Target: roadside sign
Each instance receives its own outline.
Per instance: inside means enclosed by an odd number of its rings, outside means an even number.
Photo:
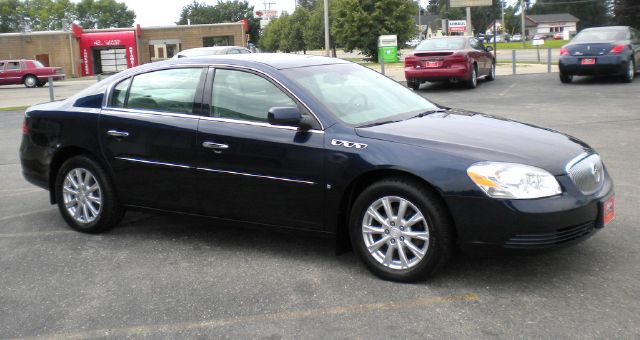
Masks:
[[[544,40],[540,39],[536,39],[532,40],[532,46],[537,46],[544,45]]]
[[[467,24],[465,20],[450,20],[449,23],[449,32],[465,32],[467,29]]]
[[[450,0],[450,7],[465,7],[486,6],[492,6],[494,1],[490,0]]]

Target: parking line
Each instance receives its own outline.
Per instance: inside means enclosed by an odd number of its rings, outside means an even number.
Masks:
[[[505,95],[518,84],[516,83],[511,84],[507,89],[506,89],[500,93],[499,92],[499,96],[503,96]]]
[[[350,305],[339,307],[321,308],[287,312],[260,314],[196,322],[189,322],[168,324],[148,325],[87,331],[74,333],[62,333],[24,339],[84,339],[88,338],[141,336],[157,333],[168,334],[203,329],[208,329],[240,324],[259,322],[286,321],[304,318],[322,317],[340,315],[355,314],[388,310],[395,310],[428,305],[443,304],[458,302],[476,302],[480,301],[479,295],[472,293],[457,295],[411,299],[378,303]]]
[[[21,217],[37,214],[44,212],[52,211],[55,209],[49,208],[47,209],[35,210],[30,212],[12,215],[1,217],[0,216],[0,221],[3,221]]]
[[[51,231],[44,231],[30,232],[12,233],[0,234],[0,239],[7,238],[31,237],[49,236],[63,234],[77,233],[76,231],[70,230],[53,230]]]

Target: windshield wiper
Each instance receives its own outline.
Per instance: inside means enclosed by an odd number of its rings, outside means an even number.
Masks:
[[[424,111],[410,118],[419,118],[435,113],[439,113],[446,112],[446,110],[444,109],[434,109],[430,110]]]
[[[374,122],[357,126],[357,128],[363,128],[377,126],[392,123],[400,122],[402,120],[385,120],[387,121],[382,121]]]

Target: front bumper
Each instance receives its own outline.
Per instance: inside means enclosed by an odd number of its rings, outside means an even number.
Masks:
[[[622,55],[614,55],[612,56],[606,55],[604,56],[587,56],[583,57],[565,56],[560,57],[559,62],[559,69],[562,73],[585,76],[594,75],[615,75],[622,74],[626,69],[627,61]],[[592,65],[581,65],[581,59],[590,58],[596,59],[596,63]]]
[[[613,182],[607,173],[602,187],[596,194],[585,196],[577,190],[568,176],[556,177],[565,191],[560,195],[541,199],[523,200],[503,200],[484,197],[466,197],[456,196],[444,197],[450,209],[457,229],[459,242],[463,245],[474,245],[489,246],[493,248],[524,249],[545,249],[571,245],[585,240],[603,228],[602,203],[614,194]]]

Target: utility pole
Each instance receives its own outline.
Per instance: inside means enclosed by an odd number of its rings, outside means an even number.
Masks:
[[[466,7],[466,20],[467,30],[466,35],[469,36],[473,36],[472,26],[471,19],[471,12],[470,7]]]
[[[325,40],[325,44],[326,56],[330,58],[330,50],[329,29],[329,13],[328,0],[324,0],[324,24]]]
[[[501,4],[501,23],[504,33],[507,33],[508,31],[506,27],[506,24],[504,18],[504,0],[499,0]]]
[[[420,0],[417,0],[418,8],[418,25],[419,35],[419,39],[422,40],[422,32],[423,34],[421,27],[421,7]]]
[[[524,0],[520,0],[521,12],[521,28],[522,44],[523,49],[525,46],[526,35],[525,34],[525,11]]]

